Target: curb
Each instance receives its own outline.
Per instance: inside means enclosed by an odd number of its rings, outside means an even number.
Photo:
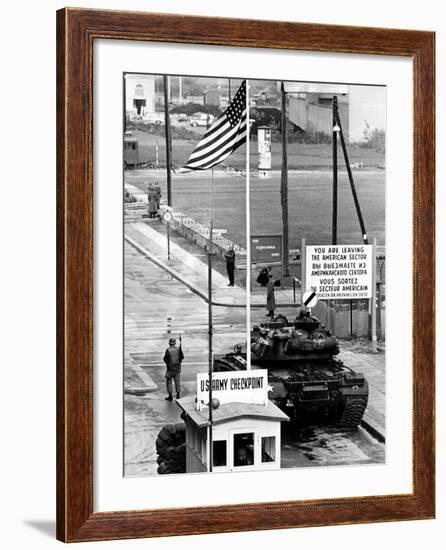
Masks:
[[[377,440],[382,443],[385,443],[385,435],[380,432],[381,428],[376,426],[377,425],[372,422],[374,421],[365,420],[364,417],[361,421],[360,425],[373,437]]]
[[[128,395],[132,395],[139,396],[145,395],[148,393],[156,391],[159,388],[155,388],[146,386],[142,386],[140,387],[136,387],[132,388],[126,387],[128,388],[124,388],[124,393]]]
[[[132,395],[145,395],[146,393],[153,392],[158,390],[158,386],[152,379],[144,370],[141,366],[132,361],[131,363],[125,364],[124,369],[131,369],[137,376],[142,384],[143,385],[136,385],[124,384],[124,393]]]
[[[207,304],[209,302],[208,297],[200,288],[186,279],[178,272],[173,268],[169,266],[128,235],[124,235],[124,239],[139,252],[162,269],[169,273],[174,278],[185,285],[194,293],[204,300]],[[238,304],[212,301],[212,305],[220,307],[246,308],[246,303],[242,304]],[[276,304],[276,308],[291,307],[296,307],[300,306],[300,303],[295,303],[292,302],[284,304]],[[251,304],[251,308],[265,308],[265,304]]]

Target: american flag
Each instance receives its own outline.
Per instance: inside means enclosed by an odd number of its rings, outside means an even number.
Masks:
[[[228,107],[205,133],[203,138],[194,150],[185,166],[179,172],[193,170],[206,170],[222,162],[227,158],[241,145],[246,141],[246,79],[241,85]]]

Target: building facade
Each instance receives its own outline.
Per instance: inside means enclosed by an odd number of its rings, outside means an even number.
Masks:
[[[127,73],[125,76],[125,106],[127,115],[131,117],[135,116],[144,118],[147,115],[155,112],[155,75],[135,74]]]

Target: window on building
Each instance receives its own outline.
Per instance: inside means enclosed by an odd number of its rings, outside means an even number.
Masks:
[[[274,462],[276,458],[276,436],[270,436],[268,437],[261,437],[261,441],[262,463]]]
[[[241,434],[234,434],[234,466],[245,466],[254,464],[254,433],[243,433]]]
[[[144,96],[144,89],[142,85],[141,84],[137,84],[135,87],[135,91],[134,95],[139,97]]]
[[[227,444],[226,440],[218,440],[213,442],[213,467],[223,466],[227,466]]]

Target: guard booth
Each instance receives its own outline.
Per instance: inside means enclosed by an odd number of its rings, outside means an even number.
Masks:
[[[131,135],[124,135],[124,168],[131,166],[137,167],[139,163],[139,143],[137,138]]]
[[[177,400],[178,406],[182,409],[186,428],[186,473],[210,471],[209,457],[210,453],[210,430],[212,429],[213,472],[252,471],[279,469],[281,461],[281,422],[288,421],[289,417],[270,401],[267,396],[268,388],[266,369],[256,369],[251,371],[214,373],[212,379],[213,408],[212,413],[212,428],[209,423],[208,375],[197,375],[197,398],[193,395]]]

